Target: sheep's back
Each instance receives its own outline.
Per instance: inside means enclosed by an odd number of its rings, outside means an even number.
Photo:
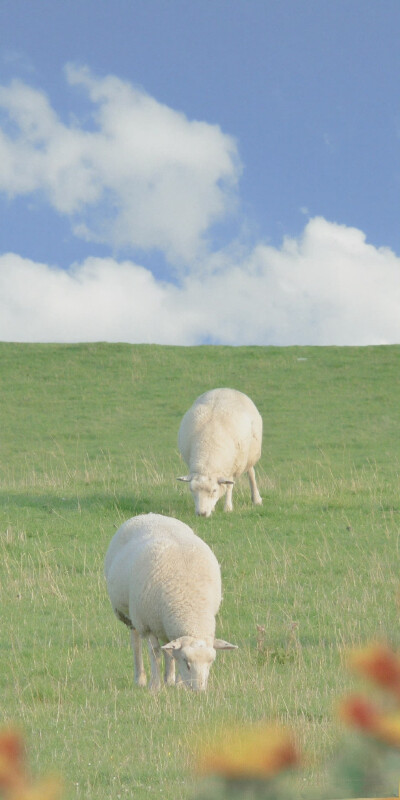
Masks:
[[[220,570],[217,560],[209,547],[186,524],[172,518],[149,514],[130,519],[118,530],[110,544],[106,557],[105,570],[109,595],[113,606],[131,619],[133,625],[142,633],[151,631],[162,638],[169,638],[169,631],[173,630],[172,638],[183,634],[175,631],[179,628],[197,624],[198,619],[208,620],[208,627],[218,610],[221,600],[221,587]]]
[[[245,394],[236,390],[226,388],[212,390],[201,395],[183,417],[178,434],[178,445],[181,453],[192,472],[238,476],[259,460],[261,454],[262,434],[262,418],[252,400]]]

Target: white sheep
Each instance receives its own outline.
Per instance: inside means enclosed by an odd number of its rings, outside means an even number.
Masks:
[[[151,513],[130,518],[120,527],[111,541],[105,557],[105,573],[109,597],[116,616],[130,628],[134,662],[135,681],[140,686],[145,686],[147,681],[143,662],[142,637],[148,639],[151,668],[150,689],[160,689],[161,649],[165,657],[165,682],[171,686],[175,680],[175,660],[181,673],[177,681],[194,690],[206,690],[210,666],[216,658],[216,649],[235,649],[234,645],[215,638],[215,616],[221,603],[221,579],[218,561],[208,545],[184,523],[171,517]],[[160,641],[166,643],[160,648]]]
[[[198,397],[192,406],[185,414],[180,425],[178,437],[179,450],[190,470],[190,474],[178,478],[178,480],[188,482],[195,502],[195,511],[197,515],[209,517],[220,497],[226,492],[224,511],[232,511],[232,493],[235,480],[244,472],[248,473],[253,504],[260,505],[262,501],[256,482],[254,466],[261,456],[262,436],[262,419],[256,407],[250,398],[242,392],[228,388],[219,388],[207,392]]]

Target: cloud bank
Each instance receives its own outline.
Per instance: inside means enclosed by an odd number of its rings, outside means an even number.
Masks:
[[[202,343],[281,345],[364,345],[400,342],[400,259],[388,249],[378,249],[368,244],[362,231],[315,218],[308,222],[300,239],[286,239],[280,249],[261,244],[246,254],[232,247],[211,256],[179,284],[157,281],[150,271],[130,261],[90,258],[66,271],[30,261],[14,254],[0,256],[0,338],[4,340],[71,342],[99,340],[187,345]]]
[[[7,341],[70,342],[98,340],[190,345],[204,343],[279,345],[362,345],[400,342],[400,259],[388,249],[368,245],[364,232],[317,217],[310,220],[299,238],[285,238],[280,249],[261,243],[247,249],[238,241],[215,252],[207,240],[213,225],[231,212],[236,202],[240,165],[235,141],[217,126],[191,120],[116,77],[96,78],[87,68],[68,65],[65,73],[71,92],[82,91],[88,110],[85,117],[61,120],[44,93],[18,80],[0,89],[0,190],[10,198],[40,195],[51,211],[67,217],[76,236],[108,245],[112,254],[121,247],[130,249],[135,258],[124,260],[88,257],[64,270],[11,253],[0,254],[0,338]],[[162,282],[135,260],[138,252],[160,250],[173,267],[171,276]]]

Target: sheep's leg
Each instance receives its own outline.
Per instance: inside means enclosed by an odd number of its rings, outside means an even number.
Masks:
[[[175,665],[176,674],[175,675],[175,686],[179,688],[183,688],[185,689],[187,688],[183,680],[177,662]]]
[[[171,654],[164,650],[164,659],[165,665],[164,678],[166,685],[171,686],[175,685],[175,659]]]
[[[253,466],[248,469],[248,475],[251,492],[252,502],[256,505],[262,505],[262,499],[259,493],[256,481],[254,468]]]
[[[227,483],[226,486],[225,500],[224,507],[224,511],[232,511],[233,509],[232,499],[233,487],[233,483]]]
[[[134,664],[134,671],[135,681],[137,685],[142,687],[146,685],[147,681],[143,660],[142,641],[138,632],[133,627],[131,630],[131,643],[133,652]]]
[[[160,677],[162,654],[160,645],[156,636],[151,633],[148,637],[148,644],[151,666],[151,672],[150,689],[155,691],[160,689],[161,683]]]

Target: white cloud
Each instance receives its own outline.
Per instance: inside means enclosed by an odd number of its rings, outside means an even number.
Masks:
[[[159,248],[173,261],[191,260],[199,254],[206,233],[212,224],[220,220],[234,208],[237,182],[240,169],[235,141],[216,125],[188,120],[186,116],[158,102],[144,92],[115,77],[97,78],[87,69],[70,65],[65,69],[69,85],[81,87],[91,101],[93,114],[86,129],[74,119],[65,125],[53,109],[45,93],[16,80],[7,87],[0,87],[0,103],[5,121],[0,131],[0,190],[14,196],[41,191],[57,212],[71,217],[74,232],[87,239],[106,243],[116,247],[127,246],[146,249]]]
[[[209,342],[232,344],[280,344],[358,345],[400,342],[400,258],[387,249],[370,246],[363,232],[316,217],[308,221],[299,239],[286,238],[279,249],[261,243],[247,251],[238,243],[213,254],[204,244],[211,226],[233,209],[240,167],[235,142],[217,126],[191,120],[148,96],[145,92],[113,76],[100,79],[85,68],[68,65],[65,77],[74,92],[78,86],[90,103],[91,116],[84,125],[71,118],[67,124],[61,120],[44,93],[18,80],[0,89],[0,107],[3,111],[0,133],[0,190],[12,197],[40,192],[57,213],[69,216],[74,234],[89,241],[149,250],[157,247],[173,263],[188,262],[178,284],[158,281],[149,270],[130,260],[89,258],[65,271],[9,253],[0,257],[0,339],[8,341],[93,341],[97,340],[181,344]]]
[[[273,344],[362,345],[400,342],[400,258],[389,250],[368,245],[361,231],[315,218],[309,221],[300,239],[286,239],[280,249],[260,244],[247,254],[233,247],[210,256],[197,271],[185,277],[179,286],[157,281],[149,271],[132,262],[90,258],[66,271],[35,263],[11,253],[0,257],[0,339],[10,341],[107,341],[152,342],[189,345],[206,341],[229,344]]]

